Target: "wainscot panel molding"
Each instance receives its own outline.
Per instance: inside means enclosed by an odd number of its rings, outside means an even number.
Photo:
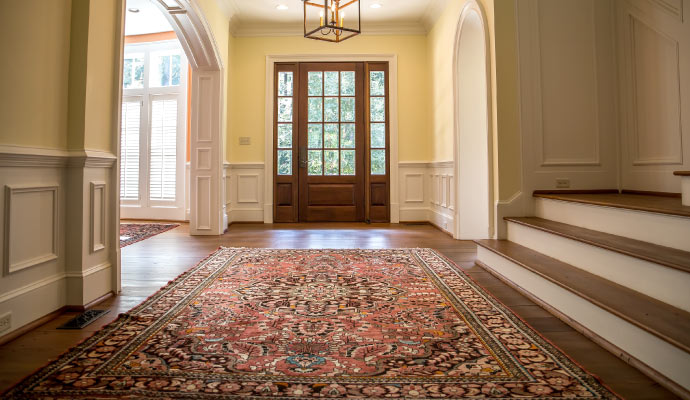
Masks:
[[[105,190],[106,186],[106,183],[102,181],[96,182],[91,181],[90,184],[90,236],[90,252],[93,253],[105,249],[106,235],[106,203],[107,199]]]
[[[400,222],[428,222],[449,234],[453,234],[455,201],[454,188],[454,161],[427,162],[417,161],[398,162],[399,171],[400,203]]]
[[[4,188],[0,218],[0,258],[3,270],[0,280],[0,315],[11,314],[12,326],[0,334],[5,335],[68,306],[80,307],[114,290],[113,267],[117,262],[117,251],[112,248],[112,230],[117,228],[116,206],[108,195],[118,159],[112,153],[93,150],[78,150],[72,151],[8,145],[0,145],[0,187]]]
[[[683,17],[684,9],[682,0],[650,0],[646,2],[615,1],[617,49],[620,105],[619,109],[621,132],[621,189],[679,193],[681,189],[680,177],[672,175],[674,170],[690,169],[690,111],[686,100],[690,98],[690,21]]]
[[[59,213],[59,207],[58,184],[47,186],[5,186],[4,229],[4,274],[7,275],[54,260],[58,259]]]
[[[618,180],[618,129],[617,108],[615,43],[613,0],[567,0],[556,3],[549,0],[538,0],[529,2],[516,2],[518,32],[520,97],[520,120],[522,136],[522,157],[523,173],[522,192],[529,193],[536,189],[556,189],[558,180],[561,188],[578,189],[594,189],[604,187],[616,187]],[[497,225],[504,225],[497,214]]]
[[[225,163],[224,168],[226,176],[224,180],[225,186],[226,212],[229,225],[234,222],[265,222],[264,217],[265,211],[264,207],[265,171],[265,166],[263,162],[251,162],[249,163]]]

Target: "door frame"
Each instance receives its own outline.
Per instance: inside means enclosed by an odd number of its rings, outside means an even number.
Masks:
[[[397,78],[397,54],[341,54],[327,55],[293,54],[291,55],[266,55],[265,102],[265,124],[264,201],[263,209],[264,213],[264,223],[273,223],[273,197],[274,177],[272,171],[274,160],[273,156],[274,88],[275,63],[301,62],[389,62],[389,113],[390,119],[389,123],[390,137],[389,141],[390,189],[390,223],[399,223],[399,206],[398,149],[398,115]]]
[[[494,154],[495,149],[493,136],[490,41],[486,15],[482,6],[477,0],[467,0],[463,7],[459,17],[455,32],[455,38],[453,50],[453,89],[454,129],[453,139],[454,173],[456,177],[453,190],[456,196],[453,237],[460,240],[487,239],[495,236],[495,221]],[[465,130],[460,119],[461,111],[462,82],[459,69],[462,63],[469,64],[479,68],[484,74],[484,80],[480,82],[481,90],[486,95],[485,104],[480,104],[485,114],[484,129],[470,132]],[[467,196],[474,196],[477,189],[473,188],[471,183],[464,182],[460,164],[461,159],[467,159],[474,160],[473,155],[461,147],[465,139],[472,134],[479,141],[485,142],[485,150],[486,164],[478,166],[481,171],[479,179],[486,183],[486,192],[481,194],[486,196],[486,202],[476,209],[476,205],[466,205]],[[481,26],[477,28],[481,36],[481,43],[476,43],[482,50],[482,55],[465,55],[469,57],[462,58],[459,52],[464,51],[462,39],[467,30],[466,22],[470,16],[476,16]],[[474,214],[486,214],[487,219],[473,225],[467,228],[463,217]]]
[[[225,139],[222,135],[224,101],[223,94],[223,85],[226,73],[218,47],[205,16],[198,4],[198,0],[176,0],[175,5],[170,6],[161,1],[153,1],[170,23],[182,46],[192,70],[191,89],[190,174],[190,235],[221,235],[227,227],[227,220],[224,216],[224,191],[221,187],[223,160],[222,148]],[[112,276],[113,292],[118,294],[121,290],[121,254],[119,244],[120,202],[120,151],[122,86],[123,82],[122,69],[124,54],[126,2],[122,0],[119,6],[119,36],[117,46],[117,67],[119,71],[116,75],[115,81],[117,97],[113,109],[114,132],[112,145],[116,152],[117,160],[110,187],[117,188],[108,192],[111,203],[115,205],[109,214],[112,232],[110,243],[112,251],[111,264],[115,265]]]
[[[188,116],[187,103],[189,87],[188,82],[189,63],[184,50],[177,39],[171,39],[162,41],[137,43],[125,46],[125,57],[129,53],[144,53],[144,80],[146,84],[143,88],[123,89],[122,102],[130,98],[139,98],[142,103],[140,118],[139,196],[137,201],[132,200],[120,199],[120,212],[121,218],[184,221],[186,212],[186,189],[190,184],[186,181],[185,164],[185,154],[187,150],[187,124]],[[176,198],[174,202],[150,199],[150,159],[152,104],[153,98],[162,97],[174,97],[178,100],[176,153]],[[151,54],[161,51],[177,50],[179,47],[184,57],[184,65],[181,69],[180,86],[150,87]],[[142,181],[142,169],[146,176]],[[126,46],[131,46],[128,52]]]

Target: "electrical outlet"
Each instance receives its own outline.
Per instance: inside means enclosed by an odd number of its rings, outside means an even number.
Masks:
[[[4,331],[9,330],[11,327],[11,313],[7,313],[1,316],[0,317],[0,333]]]
[[[239,144],[242,145],[250,145],[251,143],[251,137],[239,137]]]
[[[564,178],[557,178],[556,181],[556,188],[570,188],[570,179]]]

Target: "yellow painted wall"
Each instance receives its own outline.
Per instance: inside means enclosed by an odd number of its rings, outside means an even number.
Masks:
[[[119,44],[121,39],[120,24],[120,17],[121,1],[101,1],[97,0],[91,2],[89,23],[88,59],[88,69],[86,85],[86,111],[84,141],[84,148],[111,152],[115,152],[114,143],[118,133],[114,129],[115,118],[119,117],[115,111],[119,109],[118,100],[118,85],[120,69]]]
[[[238,37],[231,39],[230,61],[231,65],[230,84],[232,88],[228,105],[229,118],[227,159],[232,162],[259,162],[264,160],[266,55],[295,54],[398,54],[398,79],[399,161],[428,161],[431,156],[431,137],[427,115],[428,102],[426,40],[425,36],[358,36],[338,44],[316,41],[299,37]],[[251,136],[251,146],[239,146],[239,136]]]
[[[222,110],[221,138],[227,138],[228,122],[228,117],[229,89],[228,91],[229,83],[229,73],[230,69],[228,63],[229,43],[231,39],[230,35],[229,20],[222,10],[218,7],[217,0],[197,0],[207,21],[216,44],[225,71],[222,91],[223,91],[222,97],[225,105]],[[223,140],[223,154],[226,154],[227,140]]]
[[[68,149],[73,150],[87,149],[114,152],[115,148],[114,144],[117,133],[114,124],[119,106],[117,102],[119,69],[120,17],[122,0],[104,2],[96,0],[73,0],[72,9],[72,21],[70,43],[70,52],[68,130]]]
[[[0,144],[8,144],[59,149],[65,149],[67,145],[67,100],[70,34],[71,0],[23,0],[3,2],[0,14],[0,53],[2,57],[0,64],[0,120],[2,124],[0,131]]]
[[[497,132],[498,145],[497,162],[500,184],[497,191],[500,200],[507,200],[520,191],[522,184],[522,159],[519,108],[519,85],[517,43],[516,32],[515,3],[511,1],[500,0],[495,2],[495,49],[494,56],[496,97],[494,99],[494,122]]]
[[[495,144],[493,162],[495,173],[494,189],[500,201],[508,199],[521,189],[521,160],[518,101],[517,50],[514,1],[505,0],[479,0],[486,15],[490,43],[492,119],[492,136]],[[453,57],[457,25],[465,1],[451,1],[427,36],[430,67],[430,128],[433,133],[432,161],[448,161],[453,159],[454,112],[453,85]]]

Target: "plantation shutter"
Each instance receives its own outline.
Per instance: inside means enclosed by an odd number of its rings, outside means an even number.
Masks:
[[[123,100],[122,105],[121,149],[121,199],[130,200],[139,200],[139,162],[140,140],[140,132],[141,112],[142,104],[140,100],[132,101]]]
[[[149,196],[151,200],[176,200],[176,170],[178,117],[177,108],[177,98],[158,99],[154,98],[151,102],[151,132],[150,155],[150,192]]]

